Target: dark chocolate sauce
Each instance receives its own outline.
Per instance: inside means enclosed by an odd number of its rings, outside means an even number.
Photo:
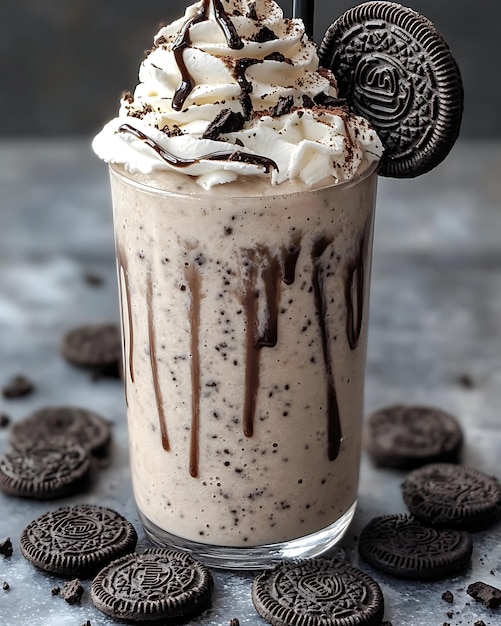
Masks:
[[[237,32],[230,18],[224,9],[220,0],[203,0],[202,4],[194,17],[188,20],[182,27],[174,44],[172,49],[177,66],[181,75],[181,81],[176,89],[172,101],[172,108],[178,111],[182,109],[187,98],[192,91],[194,86],[192,78],[184,61],[184,51],[191,46],[190,30],[192,26],[198,23],[209,19],[210,6],[213,5],[215,20],[222,30],[227,41],[228,45],[231,49],[242,49],[244,45]]]
[[[201,383],[199,342],[201,294],[201,276],[198,268],[194,265],[190,265],[185,268],[185,275],[191,295],[190,321],[191,341],[191,371],[192,393],[192,417],[190,446],[189,471],[192,477],[198,477],[199,455],[200,408],[200,399]]]
[[[347,339],[352,351],[357,348],[361,333],[364,313],[364,287],[366,279],[366,265],[368,253],[370,222],[366,227],[360,241],[358,251],[356,257],[349,262],[347,270],[347,275],[345,283],[345,296],[347,312],[346,329]]]
[[[294,282],[296,265],[300,250],[299,245],[299,237],[291,245],[283,247],[278,256],[264,246],[260,246],[254,250],[247,251],[248,270],[244,279],[244,295],[242,301],[246,315],[246,364],[243,421],[244,436],[249,437],[253,435],[256,405],[260,379],[260,356],[259,352],[263,347],[272,348],[276,346],[278,339],[278,320],[281,291],[281,282],[289,285]],[[257,282],[260,277],[264,287],[264,322],[260,330],[258,315],[259,311],[260,293],[257,287]]]
[[[160,379],[158,369],[158,363],[156,355],[156,339],[154,313],[153,286],[151,274],[149,273],[146,280],[147,313],[148,323],[149,353],[153,382],[154,390],[158,413],[162,444],[163,450],[170,451],[170,445],[167,431],[166,418],[164,410]]]
[[[328,307],[325,289],[325,272],[321,257],[332,241],[323,237],[315,242],[312,252],[313,270],[312,281],[315,300],[317,318],[320,330],[322,342],[322,350],[327,380],[327,408],[328,458],[332,461],[336,459],[339,453],[342,435],[339,409],[336,392],[331,354],[329,347],[329,335],[327,323]]]
[[[241,94],[240,99],[245,119],[249,119],[253,109],[252,101],[250,95],[253,90],[252,82],[248,80],[246,73],[247,69],[253,65],[264,62],[262,60],[250,58],[242,58],[237,61],[235,68],[235,77],[241,89]]]
[[[279,333],[278,323],[282,284],[289,285],[294,284],[296,267],[300,252],[300,235],[289,244],[281,248],[277,254],[264,245],[243,252],[245,262],[243,276],[243,292],[241,300],[245,315],[245,382],[243,416],[243,432],[246,437],[253,437],[257,401],[260,385],[260,349],[276,347]],[[326,288],[325,252],[333,242],[332,238],[321,237],[315,241],[311,252],[312,264],[312,287],[321,339],[327,387],[327,451],[329,460],[334,461],[339,454],[342,437],[340,415],[335,384],[328,325],[328,302]],[[199,476],[199,455],[201,382],[200,341],[202,277],[198,266],[189,264],[184,268],[191,299],[190,315],[191,351],[192,416],[189,462],[189,474],[195,478]],[[345,265],[345,293],[347,312],[346,332],[350,348],[355,351],[361,334],[366,277],[372,224],[369,220],[360,240],[355,257]],[[154,391],[157,403],[163,449],[169,452],[170,448],[157,362],[152,277],[148,274],[146,284],[149,350]],[[127,260],[124,252],[117,247],[118,262],[124,279],[129,320],[129,364],[132,381],[134,376],[132,367],[133,339]],[[121,294],[122,310],[124,302]]]
[[[242,162],[258,166],[263,167],[266,173],[274,169],[278,171],[278,167],[276,163],[269,158],[244,152],[238,150],[214,152],[195,158],[185,159],[178,157],[169,152],[159,144],[139,130],[128,124],[123,124],[118,128],[119,132],[130,134],[144,142],[171,166],[179,168],[184,168],[205,161],[231,161]]]
[[[246,352],[245,375],[245,386],[243,416],[243,431],[245,436],[249,438],[253,436],[254,426],[254,419],[260,379],[259,376],[259,361],[260,363],[259,353],[256,347],[256,332],[258,325],[258,315],[259,293],[256,289],[257,268],[255,263],[250,259],[247,275],[244,278],[244,293],[242,301],[246,316]]]

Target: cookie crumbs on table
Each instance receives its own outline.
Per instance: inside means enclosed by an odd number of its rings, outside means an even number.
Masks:
[[[4,413],[0,413],[0,428],[3,428],[9,425],[11,420],[9,415],[8,415]]]
[[[13,552],[13,549],[12,542],[9,536],[0,540],[0,555],[3,555],[4,557],[8,557],[12,556]]]
[[[79,604],[81,600],[82,596],[84,592],[84,588],[79,579],[73,579],[73,580],[66,582],[63,587],[62,595],[65,601],[69,604]]]
[[[35,387],[34,383],[25,376],[20,373],[9,380],[2,388],[2,394],[5,399],[17,399],[28,395],[34,391]]]
[[[442,599],[446,602],[451,604],[454,602],[454,598],[453,593],[448,590],[442,594]]]
[[[501,590],[480,580],[469,585],[466,593],[487,608],[494,609],[501,607]]]
[[[10,588],[10,586],[8,582],[6,581],[4,581],[2,585],[2,589],[6,591],[8,591]]]
[[[56,596],[60,595],[61,589],[59,586],[54,586],[53,588],[52,586],[51,592],[52,596]]]

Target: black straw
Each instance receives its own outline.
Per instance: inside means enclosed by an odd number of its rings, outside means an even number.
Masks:
[[[301,18],[304,22],[306,34],[313,39],[314,6],[314,0],[293,0],[293,18]]]

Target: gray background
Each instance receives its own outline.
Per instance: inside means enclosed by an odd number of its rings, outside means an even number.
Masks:
[[[102,124],[115,114],[121,91],[135,87],[139,63],[150,46],[158,24],[181,16],[190,0],[2,0],[2,17],[0,21],[0,136],[14,136],[89,135],[96,132]],[[432,20],[450,45],[462,71],[466,94],[462,136],[490,138],[501,135],[501,104],[499,36],[501,17],[501,2],[493,0],[403,0]],[[344,10],[359,3],[348,0],[316,0],[315,38],[318,43],[327,28]],[[291,15],[292,0],[280,0],[286,15]]]

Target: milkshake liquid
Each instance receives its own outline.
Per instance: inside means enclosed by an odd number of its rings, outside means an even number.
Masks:
[[[138,508],[146,521],[171,535],[202,544],[243,548],[289,542],[332,526],[341,518],[348,522],[357,496],[374,209],[377,173],[375,165],[355,180],[314,190],[291,183],[275,186],[250,178],[204,191],[188,176],[170,172],[133,176],[118,166],[111,166],[111,174],[123,329],[130,449],[133,486]]]

